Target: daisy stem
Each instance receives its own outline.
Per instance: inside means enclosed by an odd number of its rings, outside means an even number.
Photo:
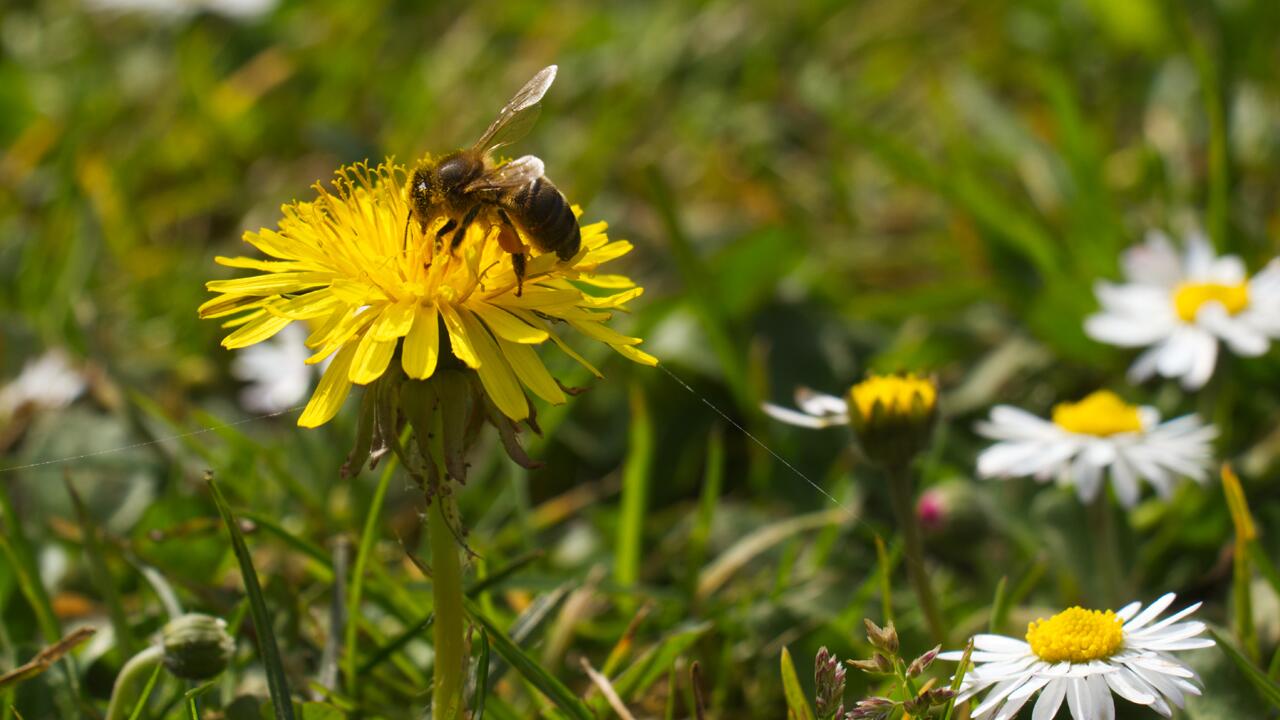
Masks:
[[[1113,607],[1121,598],[1122,571],[1119,561],[1120,548],[1117,541],[1113,517],[1107,493],[1103,487],[1090,505],[1090,516],[1093,527],[1093,547],[1095,555],[1096,570],[1100,576],[1103,605]]]
[[[891,501],[899,530],[903,537],[904,558],[910,581],[919,602],[931,635],[936,643],[947,644],[946,630],[924,566],[922,534],[913,506],[913,486],[910,468],[905,466],[887,468]]]
[[[463,683],[466,669],[465,632],[466,625],[463,606],[463,591],[459,543],[449,519],[459,517],[454,495],[446,489],[440,489],[431,499],[426,523],[432,563],[432,579],[434,618],[433,634],[435,655],[433,677],[432,717],[441,720],[452,720],[461,716]],[[437,464],[437,473],[442,483],[447,483],[443,457],[441,420],[437,413],[433,430],[433,443],[439,443],[434,460]]]

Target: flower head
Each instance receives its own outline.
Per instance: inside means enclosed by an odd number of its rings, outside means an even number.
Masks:
[[[989,420],[978,424],[978,433],[998,441],[978,457],[978,473],[987,478],[1028,477],[1075,486],[1082,501],[1090,501],[1097,495],[1105,475],[1109,477],[1118,498],[1127,508],[1135,504],[1140,494],[1139,480],[1146,480],[1163,498],[1171,495],[1175,478],[1185,476],[1203,482],[1212,458],[1211,442],[1217,431],[1192,414],[1161,423],[1156,408],[1130,405],[1111,391],[1097,391],[1076,403],[1062,403],[1054,408],[1051,422],[1005,404],[992,409]]]
[[[909,461],[928,444],[937,410],[937,386],[932,380],[911,374],[873,375],[851,387],[844,399],[803,388],[798,388],[795,394],[798,411],[767,403],[762,406],[765,413],[778,420],[801,427],[822,428],[837,425],[850,425],[861,446],[871,460],[882,465],[900,465]]]
[[[1242,260],[1235,256],[1217,257],[1204,235],[1190,235],[1181,258],[1166,235],[1153,231],[1144,243],[1126,251],[1122,259],[1126,284],[1098,283],[1095,290],[1103,311],[1086,318],[1085,332],[1095,340],[1125,347],[1147,347],[1130,368],[1130,377],[1135,383],[1156,374],[1179,379],[1189,391],[1202,387],[1214,371],[1219,340],[1238,356],[1257,356],[1266,352],[1271,338],[1280,338],[1280,260],[1274,260],[1250,279]]]
[[[1053,718],[1065,700],[1074,720],[1115,717],[1113,694],[1169,717],[1173,706],[1183,707],[1185,694],[1200,695],[1196,674],[1171,654],[1177,651],[1211,647],[1213,640],[1200,637],[1207,627],[1200,621],[1179,622],[1200,608],[1199,602],[1156,622],[1157,617],[1171,605],[1176,596],[1168,593],[1142,611],[1141,603],[1134,602],[1118,611],[1097,611],[1073,607],[1047,619],[1039,619],[1029,624],[1025,642],[1009,637],[985,634],[974,637],[973,669],[965,674],[960,701],[990,689],[971,716],[978,720],[1011,720],[1036,693],[1041,693],[1033,711],[1036,718]],[[955,661],[962,659],[963,652],[941,653],[940,659]]]
[[[405,167],[385,162],[373,169],[361,164],[338,170],[331,191],[317,184],[315,200],[285,205],[279,229],[245,233],[244,239],[271,259],[217,258],[220,264],[259,272],[249,277],[208,282],[207,288],[218,295],[200,307],[201,318],[228,318],[224,347],[242,348],[267,340],[295,321],[311,321],[318,327],[307,337],[308,365],[333,359],[297,423],[310,428],[325,423],[337,413],[353,385],[367,385],[384,376],[396,363],[410,380],[430,379],[441,365],[452,364],[474,371],[488,399],[509,419],[517,422],[531,415],[526,390],[551,403],[565,402],[565,394],[532,348],[549,340],[598,376],[598,372],[561,340],[552,324],[564,324],[638,362],[654,365],[657,360],[635,347],[641,340],[622,335],[606,326],[613,312],[644,291],[626,277],[597,273],[599,266],[631,251],[630,242],[608,240],[604,222],[583,226],[580,253],[563,263],[553,253],[530,257],[521,294],[508,256],[496,240],[497,229],[481,222],[473,223],[459,247],[452,249],[435,241],[436,232],[448,219],[435,217],[425,230],[409,220]]]

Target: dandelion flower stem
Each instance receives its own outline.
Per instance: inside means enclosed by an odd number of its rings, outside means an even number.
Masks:
[[[913,487],[911,471],[906,465],[886,468],[886,472],[894,514],[904,542],[904,558],[909,578],[934,641],[945,645],[947,641],[946,632],[923,562],[923,546],[921,530],[913,509]]]
[[[432,496],[426,523],[432,561],[432,582],[435,620],[433,629],[435,654],[434,665],[432,716],[438,720],[453,720],[462,716],[462,691],[466,671],[465,624],[459,543],[451,519],[456,523],[458,516],[455,496],[445,488],[441,488]],[[432,425],[432,442],[437,470],[442,485],[447,482],[443,458],[443,439],[442,418],[437,414]]]

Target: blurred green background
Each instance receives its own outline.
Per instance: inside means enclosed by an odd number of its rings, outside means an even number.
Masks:
[[[641,715],[661,715],[673,666],[682,693],[696,659],[714,717],[777,717],[785,711],[776,666],[787,645],[806,677],[822,643],[847,656],[862,654],[861,617],[881,617],[874,535],[893,539],[886,494],[855,462],[840,431],[801,432],[765,420],[759,402],[787,402],[797,384],[838,393],[869,369],[933,371],[943,384],[946,423],[923,469],[924,485],[942,487],[951,512],[930,540],[949,619],[958,634],[983,629],[1001,576],[1016,593],[1011,632],[1041,609],[1090,600],[1096,590],[1081,507],[1067,491],[973,480],[974,421],[997,401],[1039,411],[1105,386],[1173,414],[1200,409],[1223,427],[1220,456],[1236,462],[1261,525],[1275,524],[1279,366],[1276,354],[1221,366],[1213,392],[1189,398],[1170,382],[1126,390],[1122,375],[1133,354],[1088,341],[1081,330],[1096,279],[1116,276],[1118,254],[1150,228],[1201,228],[1256,269],[1277,253],[1280,230],[1280,5],[1270,0],[1025,0],[810,2],[490,3],[9,0],[0,14],[0,379],[50,350],[65,351],[86,392],[66,408],[25,409],[0,420],[4,467],[133,447],[0,475],[10,553],[37,566],[62,629],[124,611],[134,647],[164,622],[163,587],[188,608],[243,619],[241,579],[201,475],[209,468],[252,523],[250,539],[295,692],[323,679],[335,553],[361,534],[378,476],[338,477],[354,431],[354,409],[314,432],[243,408],[218,325],[195,319],[206,280],[230,275],[212,257],[248,252],[239,234],[276,223],[279,208],[346,163],[446,151],[473,141],[509,95],[544,64],[561,66],[537,127],[512,152],[538,154],[565,195],[638,249],[619,265],[648,290],[617,323],[683,381],[591,349],[607,380],[589,383],[564,364],[559,376],[592,387],[565,407],[541,410],[544,437],[524,440],[544,469],[523,472],[486,444],[460,497],[479,577],[536,550],[544,553],[480,597],[494,618],[519,619],[528,651],[575,691],[588,688],[579,657],[602,667],[624,633],[634,633],[614,672],[648,661],[627,700]],[[1231,526],[1217,482],[1141,505],[1122,522],[1131,596],[1149,600],[1169,589],[1208,602],[1207,618],[1228,623]],[[377,526],[360,634],[363,658],[429,611],[429,582],[404,556],[419,545],[421,498],[397,476]],[[128,642],[101,632],[81,657],[76,678],[53,670],[7,698],[29,719],[102,708]],[[367,672],[357,704],[366,717],[418,717],[427,703],[425,635]],[[26,659],[47,641],[12,562],[0,565],[0,669]],[[1218,692],[1190,710],[1195,718],[1266,716],[1214,650],[1202,652]],[[240,654],[207,702],[211,718],[240,696],[266,697],[252,632],[238,625]],[[509,668],[497,679],[498,718],[537,715],[537,696]],[[832,521],[834,505],[709,407],[714,405],[862,516],[858,523]],[[1259,583],[1255,603],[1264,665],[1280,634],[1275,592]],[[904,581],[893,596],[907,648],[928,649]],[[102,527],[105,578],[86,560],[85,527]],[[77,519],[64,478],[85,496],[88,520]]]

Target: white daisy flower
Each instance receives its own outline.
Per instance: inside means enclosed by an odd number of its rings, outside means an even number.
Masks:
[[[248,383],[239,394],[240,403],[247,411],[257,413],[277,413],[303,404],[327,363],[318,367],[304,363],[313,352],[304,344],[308,334],[304,326],[295,323],[288,325],[273,338],[238,351],[231,365],[231,372],[237,378]]]
[[[1076,403],[1061,403],[1053,408],[1052,421],[1045,420],[1023,410],[1003,404],[992,409],[989,420],[977,424],[977,432],[998,442],[978,455],[978,474],[986,478],[1032,477],[1041,482],[1055,480],[1064,485],[1074,485],[1081,500],[1088,503],[1096,497],[1105,475],[1109,477],[1120,503],[1132,508],[1140,494],[1139,480],[1147,481],[1163,499],[1170,497],[1177,477],[1186,476],[1198,482],[1205,481],[1213,458],[1211,444],[1218,431],[1192,414],[1161,423],[1159,413],[1154,407],[1129,405],[1111,391],[1101,390]]]
[[[965,674],[959,702],[989,690],[972,714],[973,720],[1011,720],[1036,693],[1041,693],[1032,713],[1033,720],[1051,720],[1065,701],[1074,720],[1115,720],[1113,694],[1169,717],[1173,706],[1183,707],[1185,695],[1201,695],[1197,674],[1171,654],[1176,651],[1213,647],[1214,641],[1200,636],[1207,628],[1201,621],[1178,622],[1200,608],[1199,602],[1154,623],[1176,598],[1170,592],[1142,611],[1142,604],[1134,601],[1117,612],[1088,610],[1075,606],[1049,618],[1030,623],[1024,641],[1000,635],[985,634],[974,636],[973,669]],[[964,652],[949,652],[938,655],[943,660],[960,661]]]
[[[795,390],[795,399],[798,411],[770,403],[763,403],[762,408],[767,415],[782,422],[796,426],[816,429],[850,424],[847,401],[839,397],[814,391],[804,386]]]
[[[87,385],[84,373],[72,365],[66,353],[55,349],[47,352],[37,359],[27,361],[19,375],[0,389],[0,418],[10,417],[25,407],[37,409],[57,409],[67,406],[83,393]]]
[[[1149,347],[1135,361],[1128,374],[1134,383],[1156,375],[1179,379],[1188,391],[1202,387],[1213,373],[1220,340],[1235,354],[1248,357],[1265,354],[1271,338],[1280,338],[1280,259],[1274,260],[1250,279],[1241,258],[1234,256],[1217,257],[1203,234],[1190,235],[1181,258],[1166,235],[1152,231],[1145,242],[1124,252],[1122,261],[1126,284],[1098,283],[1095,290],[1103,311],[1085,319],[1085,332],[1095,340],[1124,347]]]

